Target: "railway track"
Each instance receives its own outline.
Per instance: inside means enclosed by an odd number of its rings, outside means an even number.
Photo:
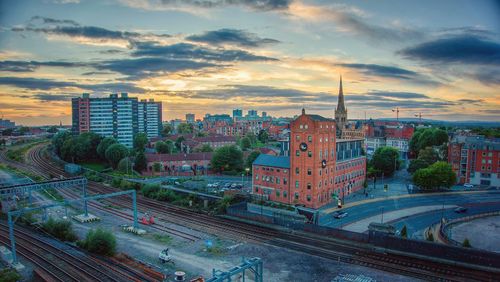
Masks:
[[[450,265],[425,260],[387,254],[382,254],[370,251],[364,246],[360,246],[356,243],[348,244],[327,238],[299,232],[294,234],[264,227],[225,219],[217,218],[146,198],[139,195],[137,199],[139,209],[143,211],[154,212],[158,219],[178,224],[202,231],[231,237],[239,240],[244,239],[268,244],[343,262],[360,265],[431,281],[495,281],[495,274],[471,269],[465,269]],[[37,170],[52,174],[66,176],[65,172],[50,160],[42,155],[43,146],[36,146],[29,151],[29,158],[33,163]],[[89,191],[95,193],[106,193],[115,192],[116,189],[95,182],[89,181]],[[118,206],[128,207],[123,198],[113,198],[108,201]]]
[[[16,225],[15,232],[17,253],[41,269],[47,274],[57,281],[101,281],[105,282],[132,281],[153,281],[146,276],[139,273],[132,273],[123,269],[116,264],[105,263],[100,259],[77,252],[73,247],[67,245],[56,247],[45,239],[35,234],[30,230]],[[0,221],[0,242],[6,245],[10,244],[7,224]]]

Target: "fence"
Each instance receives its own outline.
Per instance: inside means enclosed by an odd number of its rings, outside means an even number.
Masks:
[[[449,221],[444,224],[441,224],[439,231],[439,235],[442,240],[448,244],[456,246],[462,246],[462,243],[459,242],[453,239],[448,235],[450,230],[452,226],[460,223],[470,221],[479,218],[493,216],[500,215],[500,211],[496,211],[494,212],[490,212],[463,217],[454,219]]]
[[[230,206],[227,210],[227,214],[229,215],[264,223],[280,225],[291,229],[304,231],[336,238],[341,239],[364,243],[368,243],[376,247],[408,253],[416,254],[424,256],[445,259],[453,261],[478,265],[500,268],[500,253],[496,253],[475,249],[465,248],[457,246],[452,246],[431,242],[418,240],[406,239],[379,232],[371,232],[368,234],[355,232],[301,222],[289,220],[282,218],[258,214],[247,211],[247,205],[245,202]]]

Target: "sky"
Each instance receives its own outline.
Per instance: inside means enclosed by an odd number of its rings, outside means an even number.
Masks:
[[[64,0],[16,1],[0,0],[0,117],[25,125],[71,124],[71,98],[88,92],[95,97],[107,96],[111,93],[126,92],[141,99],[152,98],[163,103],[163,120],[183,118],[186,113],[193,113],[200,119],[207,113],[231,113],[233,108],[254,109],[276,117],[297,115],[303,107],[308,112],[333,118],[341,74],[349,118],[395,118],[394,108],[399,108],[399,117],[413,117],[420,113],[424,119],[500,121],[500,1],[474,0],[429,1],[389,0],[371,1],[279,0]]]

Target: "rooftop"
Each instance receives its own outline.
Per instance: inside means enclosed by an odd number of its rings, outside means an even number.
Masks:
[[[275,156],[264,154],[260,154],[257,159],[253,162],[253,165],[268,166],[273,167],[286,168],[290,168],[290,157],[280,156]]]

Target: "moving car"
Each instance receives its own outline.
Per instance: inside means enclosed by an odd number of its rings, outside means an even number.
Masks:
[[[342,211],[338,211],[333,213],[334,218],[339,219],[346,217],[349,214],[346,212]]]
[[[465,183],[463,186],[466,188],[472,188],[475,186],[469,183]]]
[[[463,207],[458,207],[453,211],[456,213],[463,213],[467,212],[467,208]]]

